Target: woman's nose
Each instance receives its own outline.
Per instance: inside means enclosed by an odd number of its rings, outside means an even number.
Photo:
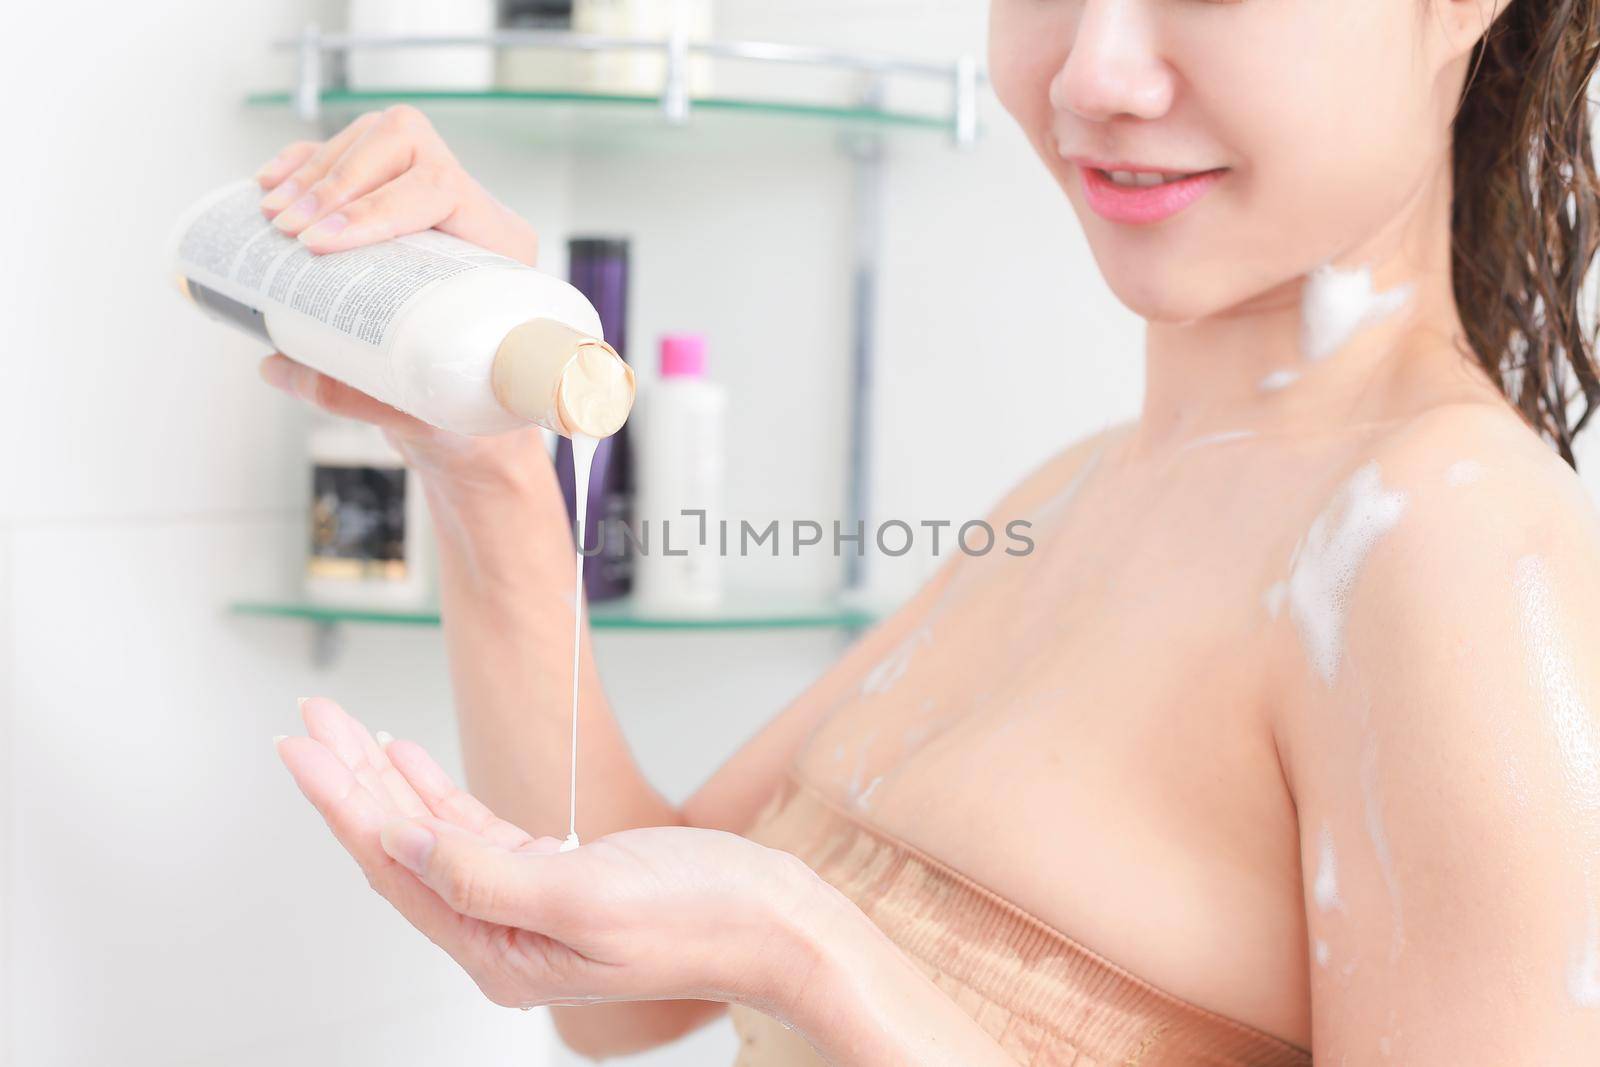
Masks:
[[[1172,104],[1174,76],[1156,48],[1155,17],[1147,0],[1085,0],[1066,60],[1050,83],[1050,102],[1055,109],[1069,111],[1088,121],[1106,121],[1120,116],[1153,119],[1165,114]]]

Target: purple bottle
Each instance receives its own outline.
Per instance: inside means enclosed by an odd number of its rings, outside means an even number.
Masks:
[[[619,598],[632,590],[633,562],[625,532],[633,510],[635,476],[627,425],[598,444],[591,471],[584,546],[584,589],[591,603]],[[569,280],[589,300],[598,313],[605,339],[625,361],[629,246],[625,238],[577,237],[568,240]],[[564,495],[570,525],[576,516],[571,443],[564,437],[559,440],[555,461],[558,478]]]

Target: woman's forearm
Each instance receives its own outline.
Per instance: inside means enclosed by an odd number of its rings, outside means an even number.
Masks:
[[[568,819],[574,562],[571,538],[552,466],[541,452],[531,452],[525,460],[468,485],[459,478],[425,483],[438,537],[441,609],[467,774],[473,790],[508,819],[534,833],[564,836]],[[584,840],[620,829],[678,823],[678,812],[655,792],[636,767],[602,691],[586,633],[580,675],[578,832]]]
[[[819,918],[804,925],[799,953],[809,959],[809,978],[789,996],[778,997],[778,1012],[809,1041],[826,1062],[837,1067],[1014,1067],[1016,1062],[966,1012],[948,997],[854,905],[837,893],[823,891],[832,899],[819,906]]]

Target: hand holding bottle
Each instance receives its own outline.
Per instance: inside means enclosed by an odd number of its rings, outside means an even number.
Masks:
[[[255,176],[265,192],[260,208],[278,229],[318,254],[341,251],[432,228],[533,266],[539,242],[533,227],[483,189],[462,167],[424,114],[411,106],[397,105],[384,111],[363,114],[325,142],[300,141],[286,147]],[[534,429],[478,438],[442,431],[278,353],[264,359],[260,373],[267,382],[331,413],[377,424],[436,493],[479,487],[505,488],[506,479],[549,478],[542,440]]]

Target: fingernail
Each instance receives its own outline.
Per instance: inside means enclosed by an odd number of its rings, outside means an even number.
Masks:
[[[337,234],[347,226],[349,221],[347,216],[341,212],[336,212],[319,220],[298,235],[298,239],[302,242],[322,240],[329,238]],[[290,213],[295,209],[291,208]]]
[[[273,742],[275,746],[287,739],[287,735],[274,735]]]
[[[386,748],[395,739],[392,735],[385,731],[380,730],[375,733],[375,739],[381,748]]]
[[[265,178],[274,173],[282,166],[285,161],[285,153],[280,152],[269,160],[259,168],[255,175],[258,181]]]
[[[426,828],[406,820],[394,820],[385,825],[381,832],[381,842],[386,853],[398,863],[415,873],[422,874],[435,844],[434,834]]]
[[[289,204],[300,192],[300,187],[298,182],[291,179],[282,183],[266,195],[262,200],[260,205],[263,211],[270,212],[278,211]]]
[[[303,712],[306,705],[311,698],[307,697],[297,697],[296,700],[298,709]]]
[[[269,358],[261,363],[259,371],[264,382],[278,389],[287,390],[291,368],[282,358]]]
[[[297,228],[308,220],[317,207],[315,196],[309,193],[296,201],[273,219],[273,225],[283,231]]]

